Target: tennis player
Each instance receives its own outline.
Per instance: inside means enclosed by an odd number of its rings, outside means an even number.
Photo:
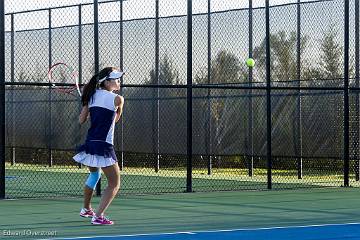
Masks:
[[[98,225],[112,225],[114,222],[105,217],[104,213],[119,190],[120,186],[120,173],[116,155],[113,147],[114,131],[115,123],[119,121],[123,108],[124,98],[113,92],[120,89],[120,79],[124,73],[112,67],[107,67],[102,70],[91,78],[89,82],[84,87],[81,101],[83,106],[79,118],[80,124],[84,124],[90,115],[91,126],[88,131],[85,144],[79,147],[78,152],[73,158],[77,162],[89,167],[90,173],[85,183],[84,192],[84,205],[80,212],[80,217],[85,217],[92,218],[91,223]],[[101,176],[100,167],[108,179],[108,185],[103,194],[96,212],[91,208],[91,198],[98,182]]]

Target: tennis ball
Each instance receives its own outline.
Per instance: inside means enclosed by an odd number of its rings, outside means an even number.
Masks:
[[[246,61],[246,65],[249,67],[254,67],[255,63],[254,59],[252,58],[248,58]]]

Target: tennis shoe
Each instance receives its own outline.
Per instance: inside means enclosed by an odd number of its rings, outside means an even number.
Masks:
[[[98,225],[113,225],[114,223],[114,222],[110,220],[103,216],[97,217],[98,216],[93,216],[92,221],[91,219],[91,224]]]
[[[95,211],[94,213],[93,209],[90,209],[82,208],[79,215],[82,217],[87,218],[94,217],[95,215]]]

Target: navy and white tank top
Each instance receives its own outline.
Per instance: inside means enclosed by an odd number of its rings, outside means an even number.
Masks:
[[[113,145],[114,134],[115,120],[116,113],[117,107],[115,107],[114,101],[117,94],[107,91],[108,90],[97,89],[95,93],[90,101],[88,106],[89,108],[91,123],[90,129],[88,130],[87,141],[97,141],[106,142]]]

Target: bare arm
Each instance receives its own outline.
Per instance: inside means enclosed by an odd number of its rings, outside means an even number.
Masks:
[[[83,106],[82,110],[79,116],[79,123],[81,124],[85,123],[87,119],[89,114],[89,110],[87,105],[85,106]]]
[[[121,116],[123,110],[124,98],[121,96],[116,96],[115,101],[114,99],[114,103],[117,108],[116,113],[115,122],[118,122]]]

